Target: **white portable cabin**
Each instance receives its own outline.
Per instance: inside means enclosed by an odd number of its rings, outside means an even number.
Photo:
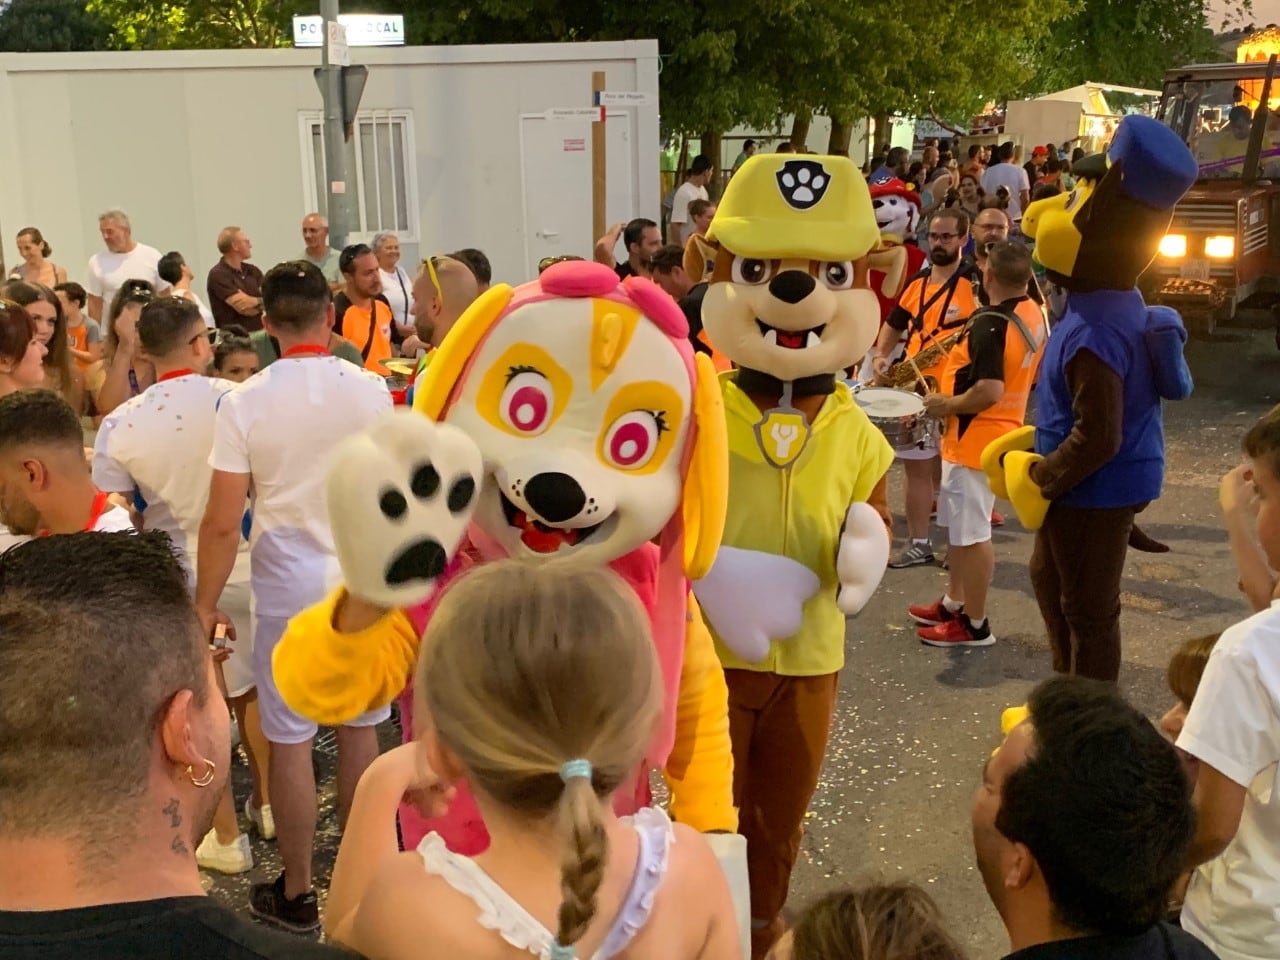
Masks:
[[[312,74],[321,57],[317,49],[44,54],[0,54],[0,238],[7,270],[17,265],[15,235],[22,226],[38,226],[73,280],[84,280],[86,260],[101,248],[97,214],[117,206],[130,214],[135,239],[162,250],[180,250],[194,269],[196,290],[203,296],[205,272],[217,261],[216,236],[225,225],[241,226],[253,242],[253,261],[263,268],[302,253],[300,221],[307,212],[324,209],[321,95]],[[591,119],[551,119],[550,110],[590,107],[592,71],[605,71],[607,90],[648,93],[645,104],[607,109],[607,220],[612,223],[642,216],[659,219],[658,46],[655,39],[604,43],[352,48],[351,59],[370,69],[351,142],[357,218],[347,242],[367,241],[379,230],[393,230],[402,242],[402,263],[411,271],[421,257],[473,246],[486,251],[498,280],[519,282],[535,276],[542,256],[593,254]]]

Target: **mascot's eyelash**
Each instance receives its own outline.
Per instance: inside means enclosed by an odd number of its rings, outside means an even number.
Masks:
[[[649,411],[655,421],[656,428],[660,435],[670,429],[666,421],[666,411]]]
[[[513,365],[506,373],[505,382],[509,383],[517,376],[524,373],[534,373],[542,376],[541,372],[536,367],[527,365]]]

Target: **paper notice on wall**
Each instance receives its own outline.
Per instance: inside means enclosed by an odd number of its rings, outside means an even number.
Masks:
[[[333,194],[345,194],[346,190],[346,183],[343,181],[332,181],[330,189]]]
[[[573,139],[563,139],[563,148],[564,152],[585,152],[585,138],[577,138]]]

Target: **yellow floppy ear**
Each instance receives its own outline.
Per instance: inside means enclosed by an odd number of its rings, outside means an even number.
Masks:
[[[499,284],[489,288],[472,303],[457,321],[440,346],[430,355],[428,364],[415,387],[413,409],[435,421],[439,421],[451,393],[461,377],[467,363],[512,298],[514,291],[509,284]]]
[[[693,415],[697,433],[685,481],[682,505],[684,545],[684,572],[691,579],[699,579],[709,571],[717,553],[724,531],[728,492],[728,454],[727,429],[722,395],[714,365],[709,357],[700,352],[695,354],[696,382],[693,403]]]

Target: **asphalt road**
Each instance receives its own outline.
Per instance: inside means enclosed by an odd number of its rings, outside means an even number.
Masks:
[[[874,600],[849,626],[837,721],[821,785],[811,805],[807,833],[793,882],[791,903],[798,908],[820,893],[862,880],[907,878],[921,884],[938,900],[953,931],[969,946],[974,960],[1002,957],[1008,945],[973,864],[968,810],[983,761],[998,742],[1000,710],[1022,701],[1031,686],[1050,675],[1049,654],[1027,575],[1032,538],[1011,516],[1007,526],[995,532],[997,563],[989,611],[998,643],[990,648],[944,651],[920,645],[905,613],[907,604],[936,598],[946,583],[939,567],[889,571]],[[1166,406],[1168,466],[1164,495],[1140,518],[1145,531],[1173,547],[1168,554],[1130,554],[1125,573],[1122,622],[1125,646],[1121,685],[1128,696],[1154,719],[1169,705],[1163,674],[1169,654],[1181,640],[1221,629],[1243,616],[1246,610],[1218,516],[1216,490],[1219,476],[1236,463],[1243,431],[1280,398],[1280,358],[1271,331],[1222,328],[1209,340],[1192,341],[1187,351],[1198,388],[1190,400]],[[331,749],[322,743],[319,752],[323,783],[316,860],[317,886],[324,890],[337,846]],[[279,868],[274,846],[254,839],[255,871],[239,877],[211,877],[213,894],[237,910],[245,910],[248,883],[273,877]],[[247,779],[242,762],[235,771],[238,797],[246,795]],[[901,505],[900,470],[894,469],[891,503]],[[386,742],[399,739],[387,724]]]

